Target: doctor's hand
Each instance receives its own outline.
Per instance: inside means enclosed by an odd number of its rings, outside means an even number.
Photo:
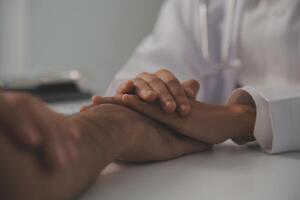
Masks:
[[[76,142],[79,138],[78,132],[74,129],[72,124],[63,116],[54,112],[46,107],[43,102],[36,98],[25,94],[13,92],[1,92],[0,97],[0,130],[9,136],[20,148],[24,148],[28,150],[42,150],[44,154],[46,161],[51,168],[61,168],[66,166],[66,165],[77,158],[77,151],[75,147]]]
[[[135,94],[139,97],[146,102],[152,102],[157,101],[165,112],[170,113],[177,111],[180,115],[185,115],[189,114],[190,110],[190,105],[189,98],[195,98],[198,92],[199,88],[199,83],[194,80],[185,81],[182,85],[173,73],[165,69],[162,69],[153,74],[144,72],[140,74],[135,78],[126,82],[119,87],[117,91],[117,95],[124,94]]]
[[[144,102],[134,95],[120,95],[115,97],[95,97],[94,99],[98,104],[109,103],[122,104],[127,106],[146,116],[162,123],[171,129],[179,133],[202,142],[213,144],[218,144],[232,138],[235,141],[240,141],[241,144],[254,140],[253,134],[256,112],[255,107],[244,105],[227,105],[221,106],[206,104],[192,100],[190,101],[191,109],[191,113],[187,116],[183,117],[175,113],[164,113],[157,105]]]

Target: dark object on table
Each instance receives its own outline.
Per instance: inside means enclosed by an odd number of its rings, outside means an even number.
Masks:
[[[81,100],[88,99],[92,97],[92,92],[82,90],[78,85],[78,80],[70,78],[63,78],[52,78],[45,80],[39,79],[41,80],[31,80],[27,79],[17,80],[10,81],[2,84],[2,88],[7,91],[15,91],[24,92],[40,97],[44,101],[48,103],[64,102],[69,101],[76,101]]]

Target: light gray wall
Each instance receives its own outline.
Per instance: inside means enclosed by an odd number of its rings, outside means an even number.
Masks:
[[[15,75],[24,73],[24,69],[28,66],[29,51],[28,50],[28,31],[29,27],[28,22],[28,7],[27,0],[0,0],[0,82],[4,78],[9,74],[13,74]]]
[[[75,68],[80,70],[96,85],[95,89],[100,93],[103,93],[116,72],[126,61],[138,43],[151,31],[158,14],[160,6],[163,0],[27,0],[29,3],[29,20],[30,24],[29,43],[29,60],[31,69],[41,71],[61,71]]]

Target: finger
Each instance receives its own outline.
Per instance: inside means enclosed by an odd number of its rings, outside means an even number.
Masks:
[[[133,81],[135,89],[135,93],[142,99],[145,101],[150,102],[152,102],[156,100],[157,96],[156,92],[150,87],[146,81],[140,78],[135,78]]]
[[[129,80],[120,85],[118,89],[117,90],[116,94],[118,95],[119,94],[129,94],[133,92],[134,88],[134,86],[133,81]]]
[[[66,153],[65,154],[66,150],[62,147],[64,146],[58,144],[58,143],[53,140],[50,140],[46,143],[45,143],[43,147],[45,159],[46,162],[48,167],[52,169],[62,169],[66,167],[68,163],[68,157]]]
[[[27,122],[25,122],[26,124],[20,126],[20,129],[13,130],[17,138],[19,138],[20,142],[28,147],[36,147],[42,144],[42,138],[38,132],[38,131],[31,123]]]
[[[196,98],[199,90],[200,86],[199,82],[195,80],[190,80],[183,82],[182,85],[186,93],[189,97],[189,98],[194,99]]]
[[[45,156],[47,160],[47,161],[52,168],[57,169],[57,168],[62,169],[66,167],[69,163],[69,154],[66,146],[62,140],[61,138],[60,138],[56,135],[50,133],[49,132],[45,138],[48,141],[45,141],[44,146],[43,146],[45,150]]]
[[[72,132],[72,128],[70,125],[68,120],[62,115],[54,112],[48,108],[44,106],[41,102],[38,101],[33,104],[34,105],[31,109],[32,113],[32,124],[35,124],[37,129],[39,130],[41,136],[43,136],[43,147],[46,147],[47,151],[46,157],[48,157],[49,161],[52,165],[52,167],[62,169],[64,168],[74,160],[75,160],[77,153],[75,146],[74,136]]]
[[[3,99],[4,103],[2,104],[7,106],[1,106],[1,110],[0,115],[1,120],[0,125],[3,130],[13,137],[14,140],[19,144],[27,148],[32,148],[38,146],[41,142],[41,138],[38,132],[32,124],[28,120],[30,117],[31,113],[27,112],[27,108],[28,100],[22,96],[22,98],[18,96],[16,97],[10,93],[7,93]],[[19,110],[21,104],[22,108]],[[17,122],[20,124],[16,125],[16,123]]]
[[[157,93],[159,102],[163,109],[167,112],[174,112],[176,109],[176,103],[173,97],[165,84],[161,79],[156,76],[152,74],[147,73],[143,73],[139,75],[138,76],[138,77],[146,81],[151,88]]]
[[[189,101],[181,84],[177,79],[170,71],[166,70],[161,70],[156,73],[156,74],[166,85],[169,90],[174,98],[178,107],[179,114],[186,115],[190,112],[190,108]]]
[[[41,145],[42,141],[41,136],[40,138],[38,131],[35,129],[36,128],[26,121],[27,122],[24,122],[18,126],[12,126],[5,128],[6,127],[2,128],[9,133],[7,134],[12,134],[17,143],[27,148],[34,148],[40,145]]]
[[[68,139],[68,136],[72,136],[65,133],[69,131],[65,126],[63,117],[55,114],[51,111],[46,108],[36,107],[33,109],[36,114],[32,116],[32,123],[36,125],[36,127],[39,132],[43,137],[43,144],[42,146],[45,150],[45,156],[48,162],[52,167],[62,169],[66,167],[71,161],[71,155],[70,151],[69,142],[73,139]],[[40,115],[36,113],[43,113],[43,116]]]
[[[141,113],[151,118],[167,125],[173,126],[179,123],[181,121],[176,113],[166,113],[159,108],[158,106],[141,101],[137,96],[133,95],[128,95],[126,94],[122,96],[122,102],[126,105],[140,113]]]
[[[123,95],[117,95],[113,97],[108,97],[94,96],[92,100],[94,105],[106,104],[110,103],[111,104],[115,104],[124,105],[123,101],[122,99]]]

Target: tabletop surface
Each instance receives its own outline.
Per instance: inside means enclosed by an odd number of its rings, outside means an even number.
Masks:
[[[251,200],[255,199],[272,200],[300,200],[300,153],[296,152],[276,155],[269,155],[264,153],[256,146],[238,146],[229,141],[223,144],[215,146],[213,151],[186,156],[178,159],[165,162],[152,163],[148,164],[126,164],[114,163],[110,165],[101,173],[96,181],[91,188],[82,195],[78,200],[180,200],[184,199],[191,200],[214,200],[218,199],[233,200]],[[54,107],[61,111],[61,107],[54,106]],[[66,107],[68,111],[73,110]]]

